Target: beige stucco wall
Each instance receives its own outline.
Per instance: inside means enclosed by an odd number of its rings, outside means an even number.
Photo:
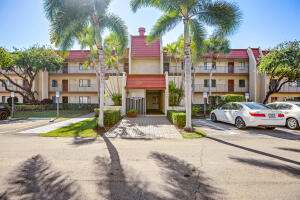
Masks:
[[[59,99],[60,103],[62,102],[62,98],[63,96],[67,96],[68,98],[68,103],[79,103],[79,97],[82,96],[89,96],[91,101],[91,103],[96,104],[98,103],[98,95],[95,93],[76,93],[78,94],[64,93],[65,92],[61,93]],[[55,93],[51,92],[50,94],[49,92],[49,98],[51,98],[55,96]]]
[[[132,59],[131,62],[131,73],[134,74],[161,74],[160,64],[160,60],[158,59]]]
[[[128,94],[127,92],[127,97],[129,98],[136,97],[140,97],[145,98],[146,96],[146,90],[144,89],[130,89],[132,90],[127,90]]]

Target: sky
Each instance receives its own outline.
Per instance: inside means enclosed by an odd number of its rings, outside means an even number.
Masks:
[[[242,23],[235,33],[229,37],[231,48],[235,48],[260,47],[264,49],[272,48],[281,42],[293,40],[300,40],[300,0],[230,0],[228,1],[237,3],[240,8],[243,15]],[[43,0],[0,0],[0,46],[10,50],[14,47],[21,48],[27,48],[35,44],[51,45],[49,33],[50,25],[45,15],[43,8]],[[129,0],[112,0],[110,11],[119,16],[123,19],[128,27],[129,34],[138,35],[138,27],[145,27],[148,33],[162,13],[154,8],[143,8],[134,13],[130,9],[129,4]],[[183,25],[179,24],[176,28],[163,36],[163,44],[170,43],[176,40],[183,32]],[[207,27],[209,34],[214,29]],[[75,44],[73,49],[79,49],[79,46]]]

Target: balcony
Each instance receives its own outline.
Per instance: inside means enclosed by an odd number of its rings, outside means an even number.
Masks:
[[[248,87],[239,87],[239,85],[234,85],[234,87],[229,88],[227,84],[217,84],[216,87],[211,87],[211,91],[214,92],[221,92],[232,93],[236,92],[241,93],[248,92]],[[195,88],[194,92],[209,92],[209,87],[207,87],[203,84],[195,84]]]
[[[71,84],[69,85],[67,86],[69,87],[63,87],[62,85],[58,85],[58,87],[53,87],[50,85],[49,87],[49,91],[52,92],[57,92],[55,91],[64,92],[96,92],[98,91],[97,87],[98,88],[96,84],[91,84],[90,86],[80,87],[79,85],[75,85]]]
[[[80,69],[77,67],[68,67],[68,69],[61,69],[55,72],[50,72],[53,74],[95,74],[96,72],[96,70],[92,68],[88,69]],[[105,71],[107,75],[108,74],[113,73],[118,73],[118,70],[114,69],[107,69],[107,67]],[[125,72],[124,71],[124,67],[120,67],[119,73]]]
[[[300,93],[300,85],[294,84],[285,84],[281,89],[279,92],[280,93]],[[269,89],[269,85],[268,84],[266,88],[268,92]]]
[[[227,66],[216,66],[216,69],[213,69],[213,72],[214,74],[223,73],[237,74],[242,73],[247,73],[249,72],[248,68],[250,67],[246,66],[243,68],[237,66],[233,68],[231,68]],[[192,73],[205,73],[209,74],[210,72],[210,67],[198,66],[193,70],[192,69]],[[181,73],[182,71],[181,67],[178,67],[176,70],[176,66],[172,66],[170,67],[169,68],[169,73]]]
[[[8,89],[15,91],[23,91],[23,90],[15,86],[9,86]],[[4,86],[0,86],[0,92],[8,92],[5,88]]]

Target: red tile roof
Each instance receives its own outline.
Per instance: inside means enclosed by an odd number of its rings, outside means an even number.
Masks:
[[[219,58],[228,59],[247,59],[248,57],[247,49],[232,49],[230,53],[225,55],[224,54],[220,54]],[[206,58],[211,58],[212,56],[212,54],[207,54],[202,57]]]
[[[140,34],[137,36],[132,36],[131,41],[131,53],[132,57],[160,57],[160,40],[157,40],[152,43],[148,45],[146,43],[146,37],[148,37],[144,35],[145,31],[145,28],[140,27],[139,30]]]
[[[127,74],[126,88],[129,89],[154,89],[161,90],[166,88],[165,79],[165,75],[163,74]]]

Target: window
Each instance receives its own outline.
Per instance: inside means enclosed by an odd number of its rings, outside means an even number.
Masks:
[[[6,97],[4,96],[2,96],[2,103],[6,103]]]
[[[244,107],[241,105],[236,103],[232,103],[231,108],[232,106],[232,110],[240,110]]]
[[[79,87],[90,87],[91,86],[90,81],[91,80],[79,80]]]
[[[296,81],[295,82],[296,87],[300,87],[300,80],[298,80]]]
[[[240,70],[244,70],[245,68],[245,62],[240,62],[239,68]]]
[[[205,79],[204,82],[204,87],[209,87],[209,79]],[[210,86],[215,87],[216,87],[216,80],[214,79],[210,80],[212,81],[212,85]]]
[[[88,65],[89,66],[84,66],[84,63],[79,63],[79,70],[90,70],[90,66]]]
[[[81,104],[85,104],[90,103],[90,97],[88,96],[80,96],[79,99],[79,103]]]
[[[293,106],[288,104],[278,104],[277,109],[280,110],[291,110]]]
[[[245,88],[245,80],[239,80],[239,87],[241,88]]]
[[[216,69],[216,62],[213,62],[212,65],[213,69]]]
[[[3,81],[6,83],[7,87],[12,87],[12,85],[10,81],[6,79]],[[2,83],[2,87],[5,87],[5,85],[6,84]]]
[[[208,67],[207,62],[204,62],[204,70],[208,70]]]
[[[58,87],[58,81],[56,80],[52,80],[52,87]]]
[[[226,104],[224,105],[219,109],[224,110],[230,110],[231,109],[231,105],[230,104]]]
[[[277,109],[277,105],[274,103],[272,104],[268,104],[267,106],[268,108],[276,110]]]
[[[258,110],[268,110],[269,108],[262,104],[250,103],[244,103],[244,105],[251,109]]]

